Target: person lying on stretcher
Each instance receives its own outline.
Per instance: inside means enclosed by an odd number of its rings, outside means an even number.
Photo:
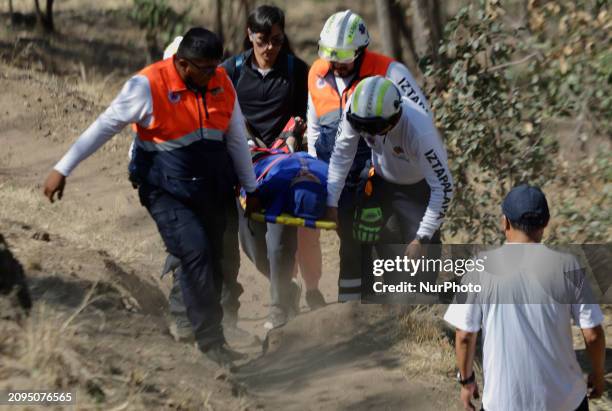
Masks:
[[[255,173],[257,177],[257,190],[264,214],[267,222],[281,222],[276,218],[285,214],[305,220],[304,225],[315,228],[315,222],[324,216],[327,194],[327,164],[303,152],[291,153],[284,147],[276,148],[266,148],[252,147],[251,151]]]

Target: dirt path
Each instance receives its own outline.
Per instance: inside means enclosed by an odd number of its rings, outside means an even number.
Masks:
[[[402,365],[407,359],[393,346],[398,342],[393,337],[397,316],[378,307],[355,304],[334,304],[316,312],[303,314],[285,327],[270,334],[263,351],[260,337],[262,317],[253,310],[255,303],[244,302],[241,325],[254,333],[253,339],[244,341],[229,340],[231,344],[250,355],[236,374],[219,377],[215,369],[203,359],[195,347],[174,342],[166,332],[165,297],[143,274],[116,263],[105,251],[82,248],[51,232],[47,241],[38,227],[0,219],[0,225],[15,254],[25,265],[31,286],[31,291],[38,308],[34,311],[33,320],[42,340],[51,340],[49,350],[62,349],[61,358],[74,350],[77,354],[70,367],[54,373],[74,382],[67,386],[85,386],[77,394],[88,399],[81,406],[95,400],[112,407],[126,405],[131,409],[200,409],[204,404],[211,409],[329,410],[352,409],[413,409],[418,410],[451,409],[448,400],[452,385],[432,387],[422,380],[407,381]],[[74,312],[79,312],[65,341],[56,348],[46,328],[54,329]],[[28,386],[28,382],[0,379],[0,387]],[[89,303],[82,309],[83,300]]]
[[[19,69],[0,63],[0,174],[0,229],[27,270],[38,309],[32,321],[36,328],[13,331],[21,334],[31,357],[21,357],[21,364],[0,364],[0,388],[9,386],[27,388],[34,381],[79,388],[80,409],[173,409],[366,410],[371,409],[458,410],[458,389],[452,378],[452,353],[446,340],[411,341],[410,335],[402,334],[397,315],[378,306],[336,303],[310,314],[302,301],[302,314],[282,329],[272,333],[262,352],[268,296],[267,282],[243,256],[240,277],[246,290],[241,299],[240,326],[252,334],[251,338],[230,343],[250,355],[235,375],[218,375],[194,347],[174,342],[167,333],[166,298],[170,280],[157,277],[165,254],[158,234],[126,178],[129,132],[123,132],[80,166],[68,180],[64,200],[52,205],[44,201],[39,188],[47,172],[85,127],[101,112],[120,86],[125,73],[105,83],[71,77],[55,77],[39,72]],[[324,273],[320,287],[329,302],[336,296],[337,240],[333,233],[323,235]],[[428,332],[439,333],[439,318],[430,319]],[[607,312],[607,335],[612,335],[612,313]],[[37,358],[46,360],[44,371],[35,371]],[[412,332],[422,332],[420,323],[407,328]],[[77,313],[69,327],[62,328],[67,318]],[[612,409],[602,401],[591,408]],[[50,241],[39,240],[47,233]],[[10,326],[0,321],[0,328]]]
[[[247,290],[242,297],[240,325],[254,336],[244,341],[229,341],[250,356],[236,375],[215,379],[215,374],[193,347],[173,342],[167,331],[165,295],[170,279],[159,280],[158,275],[164,256],[162,246],[152,222],[138,201],[126,178],[128,135],[124,132],[82,164],[68,180],[64,200],[52,205],[44,202],[39,187],[48,171],[78,134],[103,107],[63,80],[7,67],[0,78],[0,111],[2,117],[0,165],[0,228],[27,270],[37,304],[45,307],[47,317],[64,318],[77,310],[90,289],[96,284],[92,302],[75,319],[75,333],[66,344],[78,352],[83,363],[77,377],[90,387],[86,394],[91,398],[102,398],[105,405],[120,406],[125,403],[150,409],[175,408],[193,409],[207,406],[212,409],[372,409],[449,409],[449,397],[454,391],[450,381],[445,388],[426,388],[426,381],[407,381],[402,364],[406,360],[393,346],[397,341],[389,339],[394,319],[373,306],[334,304],[309,315],[303,300],[303,314],[282,330],[271,334],[266,354],[262,356],[263,324],[267,311],[267,280],[243,257],[240,277]],[[337,292],[335,281],[337,240],[331,233],[324,236],[325,274],[320,286],[328,301],[332,301]],[[49,233],[49,242],[33,239],[35,233]]]

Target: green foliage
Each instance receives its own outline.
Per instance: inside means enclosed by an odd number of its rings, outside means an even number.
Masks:
[[[612,163],[609,152],[601,151],[593,158],[577,165],[563,180],[565,190],[556,207],[556,217],[549,230],[548,241],[555,243],[566,243],[570,242],[583,243],[601,243],[610,241],[610,233],[611,219],[610,206],[612,202]]]
[[[547,170],[551,170],[551,154],[557,150],[553,140],[541,138],[541,118],[539,114],[540,107],[514,86],[505,64],[510,62],[516,51],[512,36],[502,30],[498,5],[483,7],[476,11],[471,7],[464,8],[445,27],[445,40],[439,50],[442,60],[437,65],[429,64],[426,69],[426,77],[433,80],[435,88],[432,103],[438,126],[445,136],[450,158],[450,165],[455,181],[455,199],[447,225],[453,235],[466,229],[470,240],[491,241],[499,237],[499,201],[512,185],[526,181],[535,184],[542,184],[545,180]]]
[[[444,39],[439,49],[440,61],[434,62],[425,60],[422,64],[437,125],[445,137],[451,169],[456,185],[455,197],[446,226],[452,235],[460,233],[463,241],[493,241],[501,237],[499,225],[501,199],[513,185],[523,182],[542,186],[559,184],[559,175],[568,172],[558,167],[558,138],[545,127],[555,119],[564,116],[579,119],[590,118],[584,123],[595,128],[590,132],[609,135],[610,101],[610,61],[609,41],[602,41],[606,35],[603,25],[609,22],[594,1],[582,0],[562,7],[551,1],[542,11],[530,4],[529,27],[510,28],[506,13],[497,0],[480,0],[478,4],[461,9],[445,28]],[[564,227],[560,232],[552,232],[551,237],[565,241],[590,239],[600,241],[608,236],[609,216],[606,206],[577,215],[579,204],[566,198],[551,205],[560,208],[553,218],[572,218],[579,228]],[[565,31],[559,29],[557,21],[544,11],[556,15],[564,24]],[[540,27],[534,27],[533,21],[541,22]],[[599,19],[599,28],[592,22]],[[609,205],[610,192],[606,196]]]
[[[531,60],[525,73],[533,86],[531,94],[543,100],[547,116],[558,117],[582,117],[593,129],[591,134],[612,135],[612,127],[609,120],[612,115],[612,94],[609,87],[612,82],[612,52],[610,48],[610,30],[611,22],[608,11],[601,1],[589,0],[572,2],[551,2],[539,7],[530,4],[529,13],[529,27],[531,36],[523,36],[518,46],[527,53],[538,50],[541,58]],[[579,138],[585,139],[589,137],[586,129]]]
[[[167,0],[134,0],[134,6],[130,15],[138,24],[141,29],[146,30],[147,38],[157,43],[161,42],[162,46],[164,46],[171,42],[175,37],[184,33],[189,23],[187,17],[189,9],[179,14],[169,5]]]

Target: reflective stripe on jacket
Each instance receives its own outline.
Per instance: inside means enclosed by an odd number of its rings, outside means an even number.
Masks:
[[[146,77],[149,82],[153,112],[151,121],[146,127],[139,124],[132,125],[136,135],[133,162],[138,178],[143,181],[163,188],[178,198],[187,201],[201,201],[230,193],[236,181],[231,159],[226,147],[224,135],[228,131],[233,113],[236,99],[235,91],[224,69],[218,67],[203,93],[188,89],[176,70],[173,57],[145,67],[139,74]]]
[[[361,79],[371,76],[378,75],[386,76],[389,66],[394,60],[389,57],[365,50],[363,55],[355,64],[359,64],[358,73],[344,91],[339,95],[330,63],[319,58],[313,65],[309,73],[309,90],[313,106],[319,121],[320,135],[315,144],[317,158],[329,163],[335,142],[338,127],[345,104]],[[365,142],[360,142],[356,157],[347,181],[347,186],[356,185],[366,161],[370,159],[371,151]]]
[[[149,81],[153,106],[153,118],[148,127],[143,127],[137,124],[134,127],[138,137],[137,145],[147,151],[171,151],[178,148],[187,146],[198,140],[223,141],[223,134],[227,131],[233,111],[236,96],[232,85],[223,68],[218,67],[214,75],[211,79],[204,94],[189,90],[175,69],[173,57],[148,66],[138,74],[145,76]]]
[[[309,72],[308,84],[312,99],[320,124],[325,125],[337,124],[340,118],[342,110],[348,99],[361,79],[376,75],[386,76],[389,65],[394,61],[392,58],[379,54],[365,50],[359,67],[358,75],[354,78],[349,88],[347,87],[340,97],[337,90],[334,77],[329,62],[321,59],[316,60]]]

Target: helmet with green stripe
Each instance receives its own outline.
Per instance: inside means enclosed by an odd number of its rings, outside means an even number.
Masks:
[[[369,42],[369,34],[364,21],[358,14],[354,13],[350,10],[346,10],[334,14],[328,18],[320,34],[319,47],[319,56],[323,59],[331,62],[344,63],[350,63],[356,59],[360,52],[368,46]]]
[[[374,76],[368,77],[359,82],[352,96],[352,100],[347,113],[347,119],[353,128],[358,131],[373,135],[384,134],[396,124],[401,115],[401,93],[392,81],[381,76]]]

